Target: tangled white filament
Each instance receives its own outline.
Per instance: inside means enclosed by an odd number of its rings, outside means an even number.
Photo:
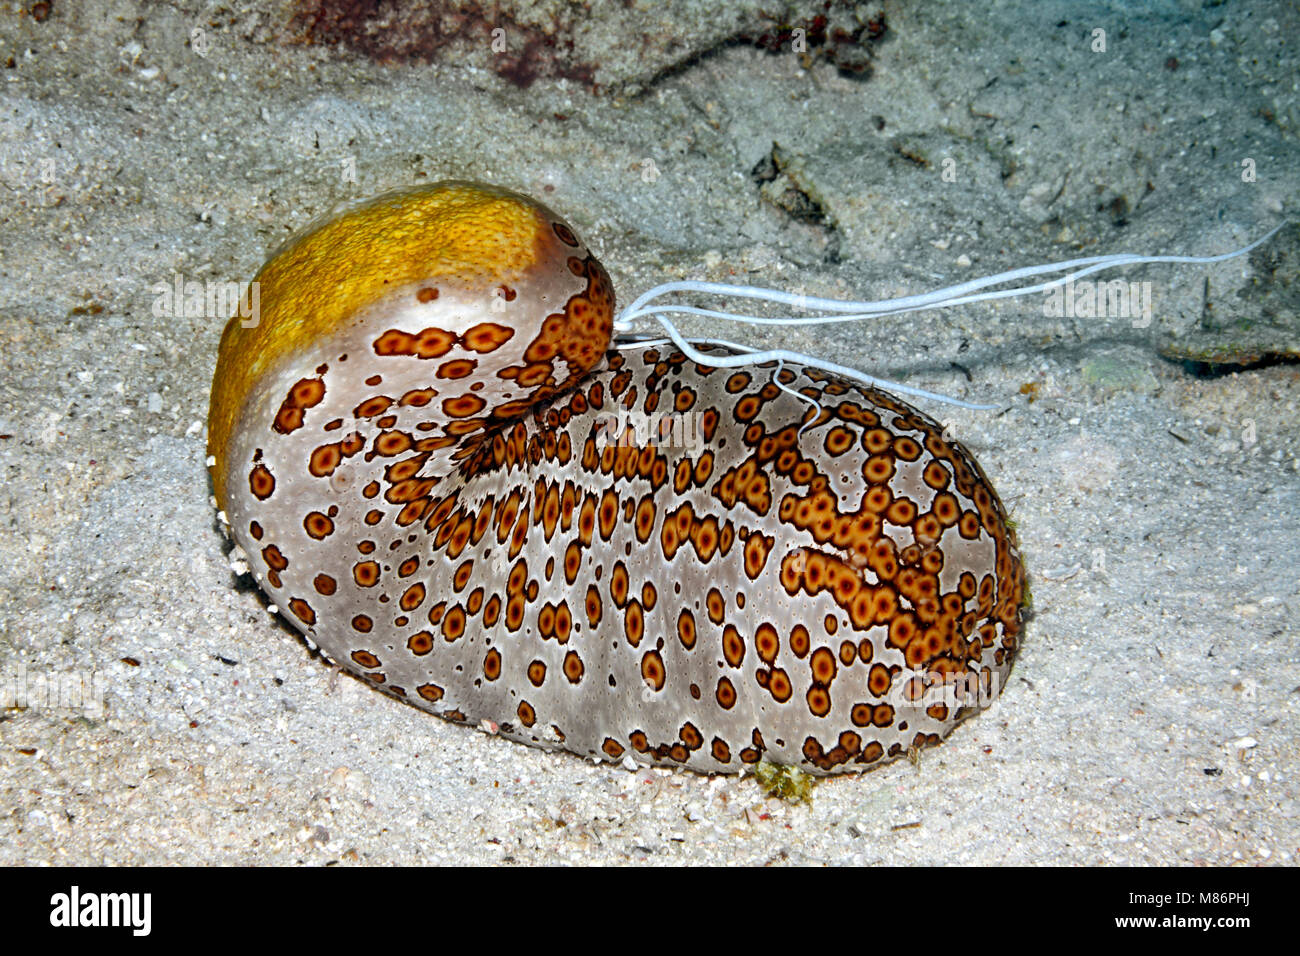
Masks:
[[[806,325],[853,321],[997,299],[1018,297],[1050,289],[1117,266],[1159,263],[1211,264],[1239,257],[1264,244],[1287,224],[1283,223],[1250,244],[1229,253],[1210,256],[1141,255],[1125,253],[1079,258],[1061,262],[1024,267],[972,280],[927,293],[875,301],[848,301],[813,297],[751,286],[686,280],[663,283],[645,292],[621,312],[613,326],[623,348],[671,341],[692,361],[719,367],[738,367],[776,361],[779,371],[785,361],[796,362],[876,387],[973,410],[993,409],[997,405],[973,403],[867,375],[855,369],[785,349],[760,350],[715,338],[686,338],[666,316],[673,314],[694,315],[758,325]],[[651,304],[674,291],[755,299],[822,313],[797,316],[753,316],[675,303]],[[666,333],[665,339],[630,338],[635,319],[653,317]],[[1075,269],[1058,278],[1035,284],[989,291],[987,287]],[[741,353],[726,356],[699,352],[693,345],[720,345]],[[817,402],[788,388],[774,376],[776,386],[821,410]]]

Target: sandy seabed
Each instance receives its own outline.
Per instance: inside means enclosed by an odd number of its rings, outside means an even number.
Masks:
[[[871,42],[869,76],[849,76],[828,59],[720,42],[710,3],[681,3],[642,30],[676,41],[643,54],[634,23],[596,17],[582,39],[600,89],[557,72],[522,86],[481,59],[382,65],[356,52],[277,39],[281,3],[242,3],[228,20],[202,4],[58,3],[40,20],[25,2],[0,4],[0,631],[0,863],[1123,863],[1290,864],[1300,850],[1300,678],[1294,622],[1300,614],[1300,368],[1287,362],[1202,378],[1158,350],[1243,320],[1294,316],[1295,228],[1252,256],[1209,267],[1148,265],[1123,274],[1150,287],[1150,317],[1054,315],[1039,296],[854,325],[742,333],[930,389],[1000,405],[995,413],[926,406],[973,450],[1013,514],[1033,586],[1034,612],[1019,660],[1000,699],[918,760],[818,783],[810,806],[769,799],[753,780],[593,764],[532,749],[437,720],[330,671],[231,569],[204,470],[207,399],[223,316],[156,315],[157,285],[185,279],[246,280],[281,240],[335,206],[408,183],[467,176],[540,196],[574,223],[610,271],[622,300],[669,278],[742,281],[826,295],[882,297],[926,290],[1016,266],[1108,252],[1212,254],[1237,248],[1297,214],[1300,13],[1287,2],[1153,3],[1140,15],[1117,3],[884,3],[888,32]],[[64,692],[84,681],[93,698],[81,708]]]

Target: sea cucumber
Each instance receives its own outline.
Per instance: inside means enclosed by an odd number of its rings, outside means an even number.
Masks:
[[[258,275],[261,313],[255,324],[233,318],[222,336],[209,421],[210,470],[219,506],[262,589],[324,654],[380,689],[451,720],[490,728],[511,739],[597,758],[732,774],[763,759],[825,773],[868,767],[938,740],[1001,689],[1017,651],[1025,573],[1002,505],[976,461],[934,421],[890,394],[789,362],[738,369],[699,365],[671,345],[610,349],[615,293],[607,273],[569,225],[547,207],[506,189],[448,181],[386,195],[310,228],[269,260]]]

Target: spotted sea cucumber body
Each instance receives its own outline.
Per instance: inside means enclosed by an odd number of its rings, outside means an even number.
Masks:
[[[800,435],[811,406],[776,386],[773,367],[729,369],[697,365],[669,346],[607,352],[615,300],[608,275],[568,226],[549,209],[514,193],[469,183],[442,183],[381,198],[311,230],[272,258],[260,273],[262,314],[255,328],[232,319],[222,340],[209,422],[214,487],[233,536],[268,595],[323,652],[381,689],[453,721],[494,724],[508,738],[594,757],[730,772],[765,759],[822,773],[867,767],[938,739],[1001,687],[1017,650],[1024,571],[1001,504],[975,460],[928,418],[892,396],[786,364],[779,381],[817,401],[823,410]]]

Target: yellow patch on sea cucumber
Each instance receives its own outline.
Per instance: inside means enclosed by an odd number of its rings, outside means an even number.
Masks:
[[[230,319],[222,336],[217,364],[227,371],[213,382],[208,448],[216,463],[212,471],[217,500],[224,500],[225,456],[231,430],[252,385],[283,357],[326,336],[357,311],[407,283],[442,280],[484,285],[517,282],[538,260],[541,243],[549,239],[551,227],[540,207],[513,193],[480,184],[452,181],[387,194],[334,218],[322,220],[278,250],[256,275],[262,308],[255,325],[245,328],[238,314]]]

